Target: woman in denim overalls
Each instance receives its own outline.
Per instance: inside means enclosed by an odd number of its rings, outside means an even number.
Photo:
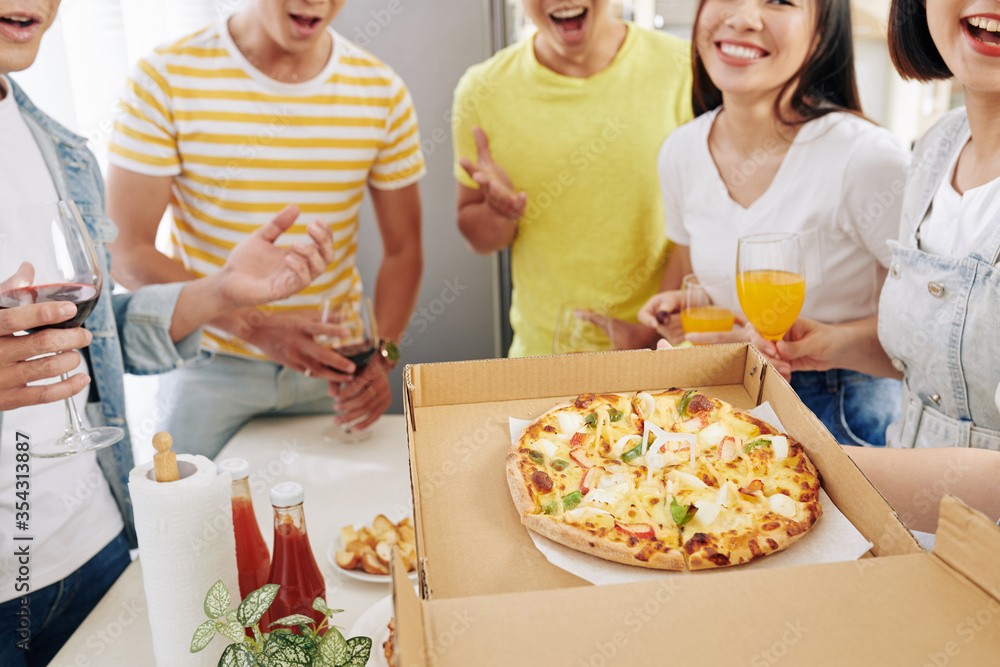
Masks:
[[[1000,33],[995,32],[998,3],[979,0],[925,0],[893,0],[889,44],[895,64],[904,77],[928,80],[955,76],[964,86],[966,107],[947,114],[917,144],[904,195],[900,242],[893,244],[894,256],[881,298],[877,331],[872,326],[827,326],[800,319],[787,339],[775,346],[755,338],[782,373],[802,369],[821,369],[833,364],[877,374],[904,378],[903,415],[887,431],[887,443],[897,447],[971,447],[1000,450],[1000,411],[995,401],[1000,381],[1000,181],[1000,45]],[[931,252],[928,246],[940,249],[942,240],[953,240],[951,252]]]

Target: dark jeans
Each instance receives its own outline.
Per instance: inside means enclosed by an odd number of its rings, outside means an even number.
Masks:
[[[901,381],[882,378],[843,369],[835,369],[827,371],[796,372],[792,374],[791,385],[802,401],[824,424],[837,441],[842,444],[885,447],[885,433],[887,426],[901,416]]]
[[[21,617],[14,615],[22,610],[21,597],[0,604],[0,667],[45,667],[131,562],[128,547],[122,532],[85,564],[65,579],[28,594],[28,618],[30,622],[30,635],[29,650],[25,651],[16,645],[23,640],[16,634]]]

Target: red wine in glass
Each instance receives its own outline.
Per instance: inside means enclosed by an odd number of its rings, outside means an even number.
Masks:
[[[77,306],[77,313],[70,319],[59,323],[28,329],[29,334],[47,328],[65,329],[81,326],[93,310],[97,303],[99,295],[97,288],[92,285],[77,283],[57,283],[18,288],[0,293],[0,310],[20,306],[39,303],[63,301],[73,303]]]
[[[354,344],[335,349],[337,353],[353,362],[356,368],[354,375],[361,374],[375,353],[375,347],[369,340],[362,343]],[[332,370],[340,372],[333,368],[328,366]]]
[[[101,293],[102,269],[83,219],[72,200],[0,206],[0,310],[48,302],[67,301],[77,305],[77,313],[69,320],[28,330],[24,335],[35,335],[38,330],[49,328],[67,329],[80,326],[93,311]],[[50,458],[74,455],[112,445],[124,438],[125,430],[114,426],[85,426],[72,399],[64,400],[67,417],[66,429],[61,437],[51,442],[32,442],[28,453],[33,457]],[[68,375],[63,373],[60,378],[66,382]]]

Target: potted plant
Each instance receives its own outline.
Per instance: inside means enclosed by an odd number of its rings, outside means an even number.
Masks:
[[[275,598],[279,588],[278,584],[267,584],[251,593],[234,609],[230,609],[230,593],[221,579],[211,587],[206,596],[204,609],[208,619],[197,628],[191,642],[191,653],[197,652],[205,648],[218,633],[231,641],[221,655],[218,667],[365,667],[372,647],[372,640],[366,636],[346,639],[337,627],[329,623],[331,615],[344,611],[329,609],[321,597],[314,599],[313,608],[325,616],[319,623],[304,615],[294,615],[282,618],[270,624],[274,629],[267,633],[260,633],[258,622]],[[247,636],[246,629],[251,629],[253,637]],[[296,626],[301,634],[292,633]]]

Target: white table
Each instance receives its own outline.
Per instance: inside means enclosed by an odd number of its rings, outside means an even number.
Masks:
[[[251,490],[256,516],[270,548],[273,536],[272,511],[268,495],[270,487],[281,481],[297,481],[304,485],[306,524],[314,554],[326,581],[326,599],[330,607],[345,609],[331,621],[348,631],[362,613],[389,594],[389,584],[361,582],[348,577],[327,559],[327,551],[345,524],[370,525],[376,514],[383,513],[395,521],[413,513],[404,417],[388,414],[371,427],[374,435],[368,442],[356,444],[332,444],[324,441],[320,432],[331,423],[330,416],[254,419],[227,444],[216,460],[237,456],[249,460]],[[150,632],[139,560],[132,563],[53,660],[51,667],[123,666],[154,665]]]

